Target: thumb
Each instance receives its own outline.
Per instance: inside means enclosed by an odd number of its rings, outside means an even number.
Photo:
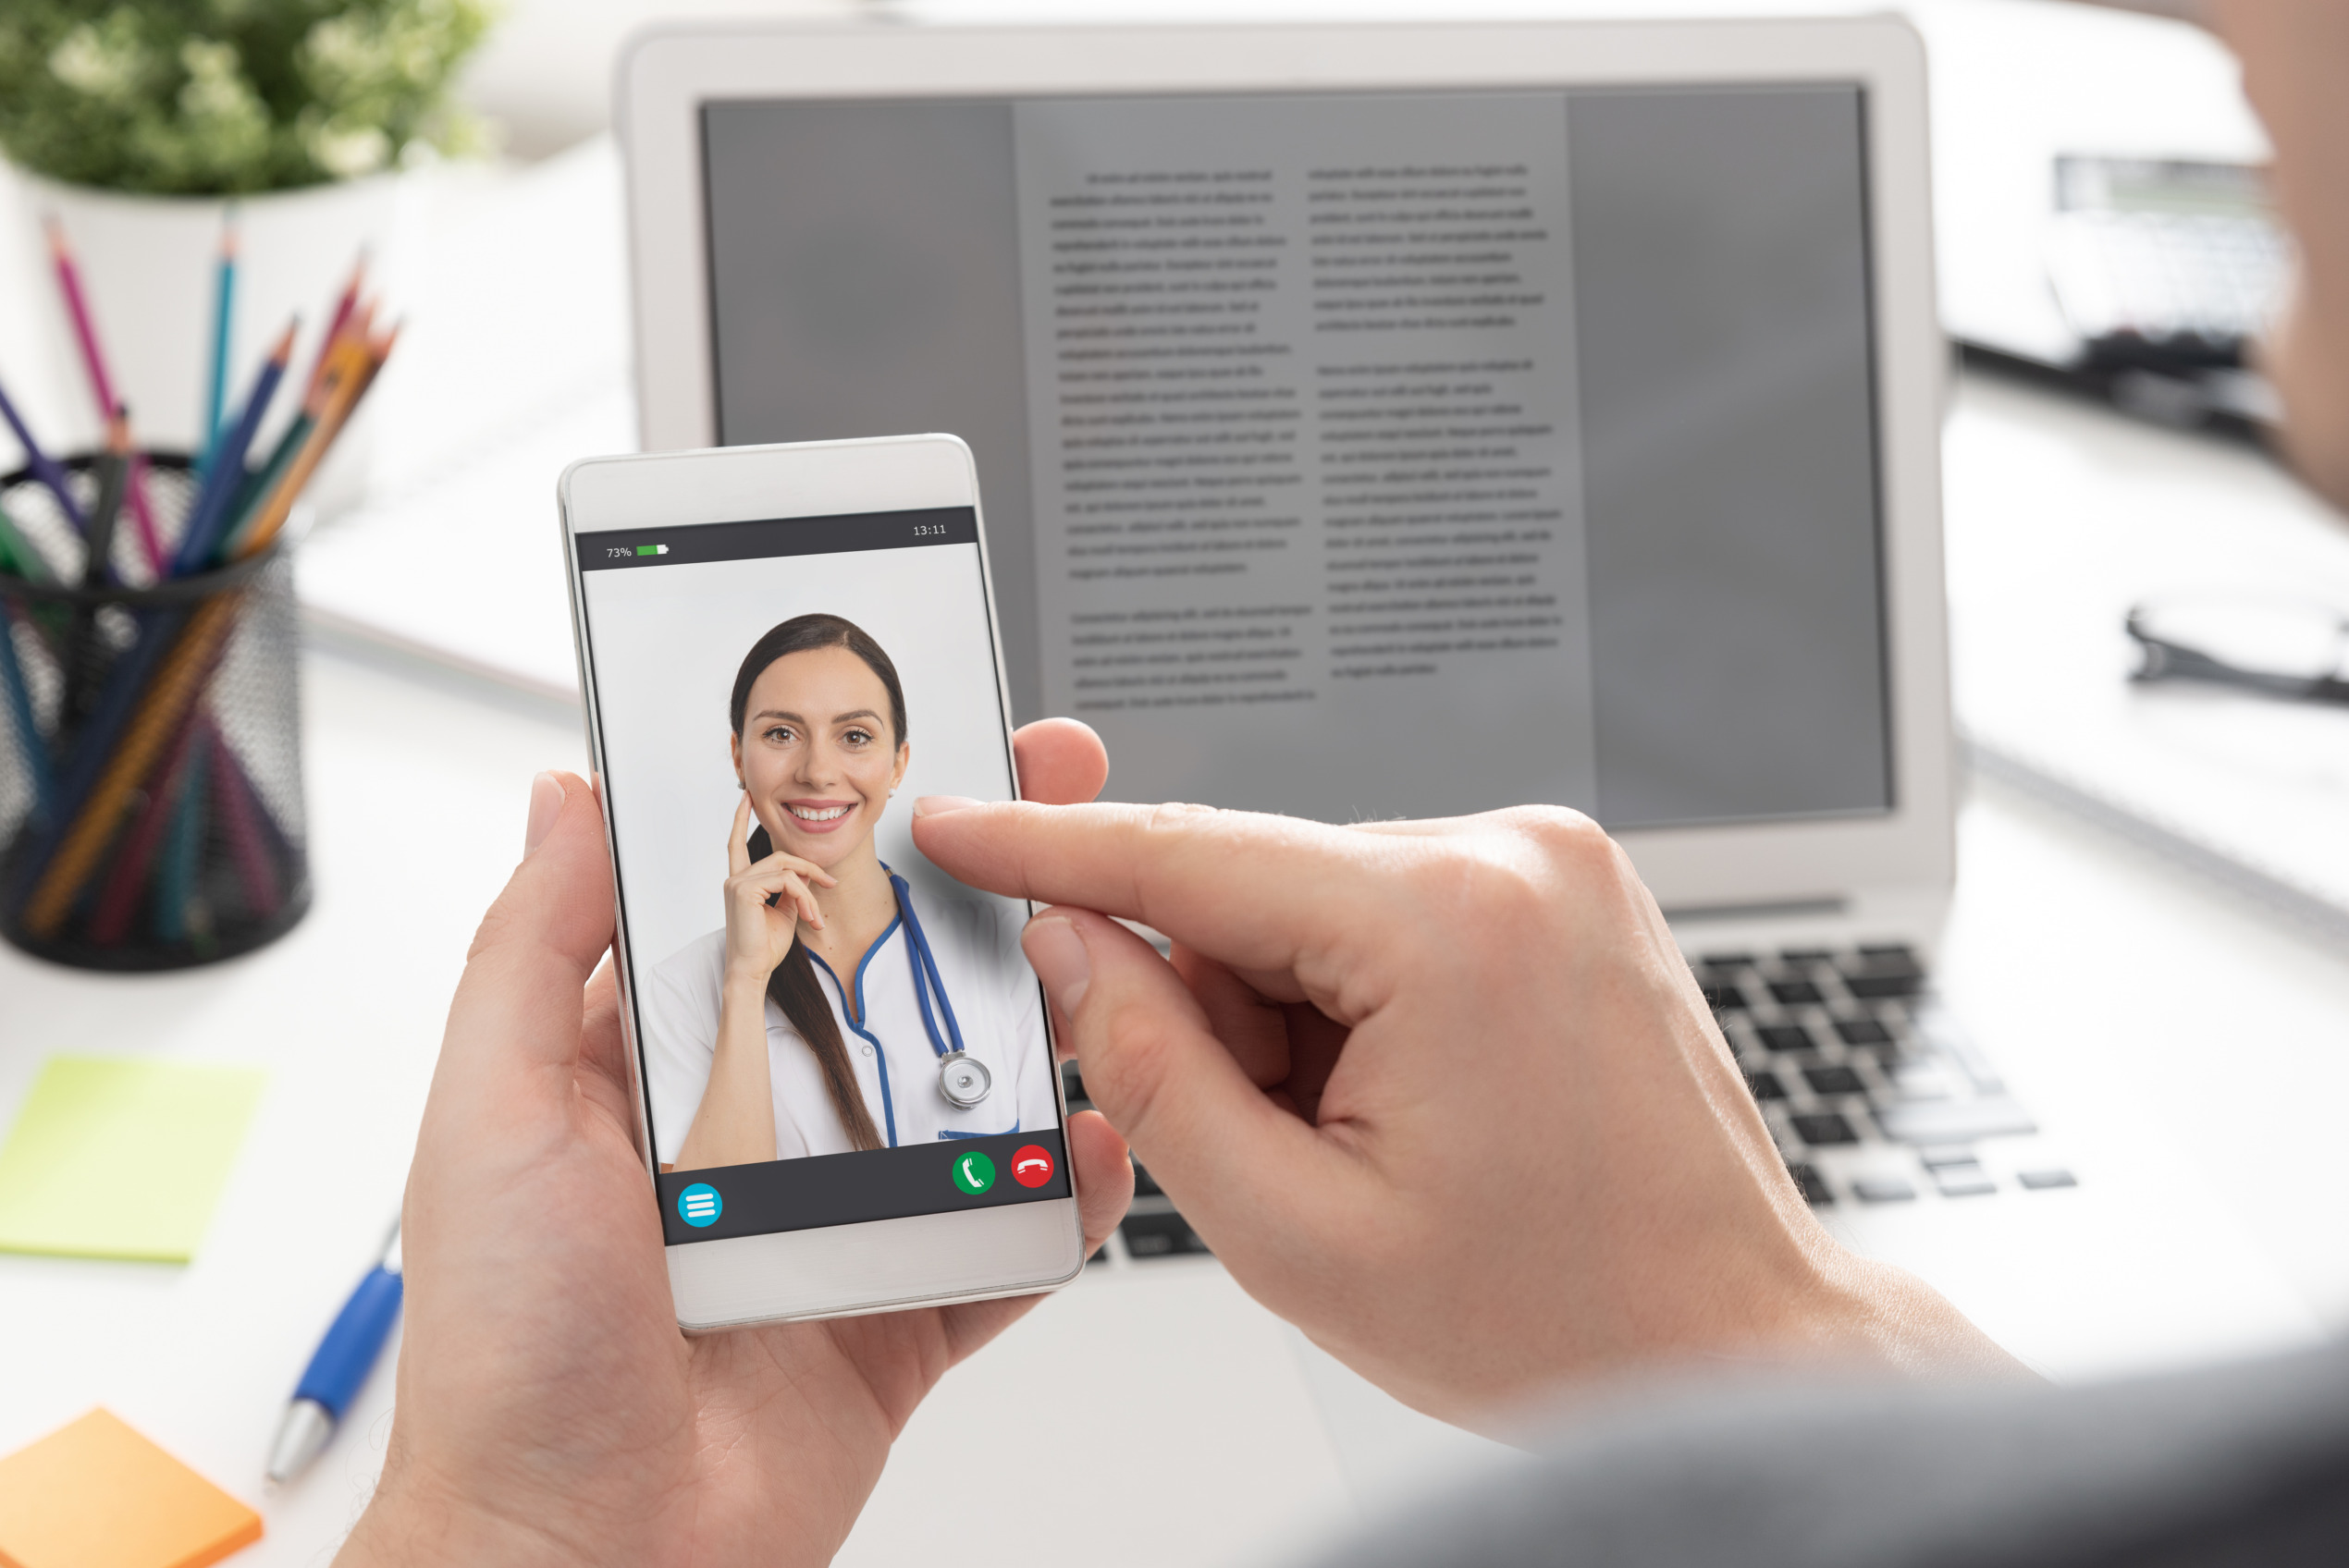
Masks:
[[[573,774],[542,773],[534,779],[524,857],[477,930],[450,1014],[443,1058],[460,1065],[474,1056],[489,1056],[499,1063],[572,1067],[579,1053],[582,989],[613,937],[613,912],[610,868],[599,809],[593,788]]]
[[[1067,1026],[1063,1036],[1081,1063],[1088,1092],[1178,1205],[1184,1216],[1243,1281],[1251,1260],[1293,1254],[1299,1235],[1310,1231],[1306,1209],[1334,1174],[1328,1167],[1339,1157],[1305,1122],[1268,1100],[1212,1032],[1203,1010],[1169,962],[1132,931],[1096,913],[1054,907],[1029,922],[1022,946]]]

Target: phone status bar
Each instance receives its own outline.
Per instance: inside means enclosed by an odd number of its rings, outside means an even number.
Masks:
[[[960,507],[789,519],[708,523],[678,527],[580,533],[573,537],[581,571],[628,570],[781,557],[977,544],[978,533],[976,508]]]

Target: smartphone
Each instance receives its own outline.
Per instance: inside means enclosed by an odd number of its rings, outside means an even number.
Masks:
[[[559,500],[590,753],[597,776],[615,883],[618,969],[649,1200],[658,1205],[678,1322],[686,1331],[881,1311],[1048,1290],[1076,1277],[1085,1258],[1047,1006],[1018,944],[1030,906],[961,885],[922,858],[910,836],[911,803],[924,794],[1016,799],[1008,704],[975,470],[967,447],[951,435],[922,435],[586,459],[564,471]]]

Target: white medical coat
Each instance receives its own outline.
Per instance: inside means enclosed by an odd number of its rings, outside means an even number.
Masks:
[[[819,959],[814,962],[874,1124],[887,1146],[910,1146],[947,1138],[1046,1130],[1057,1124],[1052,1072],[1037,982],[1019,948],[1019,922],[990,903],[940,900],[911,893],[966,1048],[991,1073],[990,1094],[973,1109],[957,1108],[941,1094],[937,1053],[924,1026],[911,967],[912,946],[901,913],[852,974],[837,975]],[[691,943],[649,970],[641,999],[651,1119],[658,1159],[673,1165],[709,1082],[718,1031],[725,957],[723,928]],[[770,997],[764,1003],[778,1158],[848,1152],[851,1146],[813,1053]],[[855,1019],[844,1005],[843,984],[860,998]],[[940,1016],[940,1035],[953,1043]]]

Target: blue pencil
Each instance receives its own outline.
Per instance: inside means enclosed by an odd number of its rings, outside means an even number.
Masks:
[[[84,514],[73,499],[66,473],[37,444],[4,388],[0,388],[0,418],[5,420],[25,452],[27,466],[38,480],[52,492],[68,520],[79,533],[87,529]]]
[[[208,563],[230,521],[230,506],[246,473],[245,459],[289,361],[296,326],[290,323],[258,375],[237,423],[216,447],[173,560],[172,575],[180,576],[202,570]]]
[[[200,436],[201,456],[197,472],[200,479],[209,471],[223,435],[234,316],[235,289],[238,272],[238,233],[233,207],[224,214],[219,257],[216,267],[214,334],[207,390],[206,414]]]
[[[18,731],[19,748],[33,786],[39,812],[54,823],[55,817],[55,789],[47,749],[41,737],[30,694],[13,642],[13,619],[5,601],[0,601],[0,685],[5,685],[6,700]]]
[[[206,755],[203,734],[199,731],[186,763],[183,786],[168,830],[156,885],[155,934],[161,940],[175,944],[187,939],[196,871],[206,781]]]

